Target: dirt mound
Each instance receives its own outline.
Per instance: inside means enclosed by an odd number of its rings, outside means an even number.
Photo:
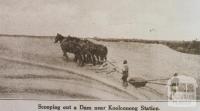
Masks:
[[[151,79],[155,79],[164,78],[172,76],[175,72],[179,73],[183,73],[190,76],[197,78],[200,71],[200,56],[196,55],[184,54],[173,50],[163,45],[155,44],[132,43],[118,42],[98,42],[108,46],[108,59],[110,63],[104,66],[91,66],[79,67],[72,61],[73,55],[68,56],[72,59],[64,60],[62,56],[62,52],[59,45],[53,43],[53,39],[25,38],[0,37],[0,56],[5,56],[10,58],[14,58],[35,62],[33,63],[46,64],[52,66],[60,67],[74,71],[77,71],[82,73],[86,76],[94,78],[99,81],[92,81],[91,79],[73,75],[72,78],[66,78],[69,74],[65,72],[61,72],[57,70],[43,68],[39,68],[35,66],[23,65],[12,65],[11,66],[12,62],[6,62],[0,65],[0,72],[5,76],[0,76],[2,86],[6,91],[10,88],[16,89],[17,87],[17,92],[12,95],[3,93],[1,97],[16,97],[21,95],[26,88],[29,94],[25,94],[21,97],[37,98],[38,96],[46,98],[72,98],[77,99],[72,94],[80,95],[84,95],[82,99],[86,99],[91,94],[91,98],[102,99],[127,99],[131,96],[124,92],[127,92],[135,96],[132,99],[156,100],[165,99],[167,98],[167,93],[166,89],[159,85],[147,84],[147,86],[142,88],[136,88],[130,85],[125,90],[122,86],[121,75],[121,66],[124,59],[128,60],[128,64],[130,68],[130,77],[140,77],[146,80]],[[45,87],[49,86],[50,83],[52,88],[46,89]],[[74,80],[73,78],[79,78],[80,82]],[[52,96],[46,96],[46,92],[50,91],[49,95]],[[21,85],[22,89],[19,88],[15,85]],[[30,74],[30,72],[38,72],[35,74]],[[113,86],[116,88],[111,88],[107,86]],[[13,71],[17,75],[13,76]],[[11,81],[10,86],[7,81]],[[166,81],[159,81],[163,83],[166,83]],[[39,92],[34,94],[34,91]],[[24,79],[20,81],[22,77]],[[63,85],[65,87],[62,89]]]

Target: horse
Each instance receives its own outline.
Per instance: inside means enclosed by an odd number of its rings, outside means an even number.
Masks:
[[[84,64],[84,59],[83,55],[84,51],[83,53],[82,48],[78,43],[71,41],[65,41],[61,43],[61,48],[63,52],[63,57],[64,55],[67,59],[68,58],[67,53],[67,52],[72,53],[75,55],[74,61],[75,59],[76,63],[78,59],[79,63],[79,64],[83,66]]]
[[[106,46],[98,44],[96,44],[95,46],[96,52],[95,50],[95,55],[97,59],[97,62],[100,63],[101,63],[107,60],[107,56],[108,50]]]
[[[58,33],[56,34],[58,35],[56,35],[54,43],[57,43],[59,40],[60,44],[65,38],[65,37]]]
[[[58,33],[57,34],[57,35],[55,39],[55,43],[57,43],[59,40],[60,44],[63,54],[63,56],[66,57],[67,60],[68,58],[67,52],[72,53],[75,55],[74,61],[75,59],[76,63],[78,59],[80,65],[84,65],[84,60],[82,52],[83,52],[80,45],[77,43],[73,41],[69,41],[68,38],[65,37]]]
[[[91,64],[96,65],[96,62],[99,63],[103,62],[107,60],[107,55],[108,51],[106,46],[98,44],[96,44],[86,39],[82,39],[75,37],[73,37],[69,35],[66,37],[62,36],[61,34],[57,33],[55,40],[55,43],[60,42],[62,51],[63,51],[63,56],[67,57],[68,59],[67,52],[74,53],[75,55],[74,61],[78,61],[76,60],[80,59],[78,60],[82,62],[81,64],[88,63],[93,63]]]
[[[94,53],[92,53],[94,49],[93,43],[90,41],[86,39],[83,39],[83,40],[79,38],[70,36],[70,35],[66,37],[64,37],[60,34],[56,34],[58,35],[56,37],[61,39],[64,38],[63,41],[74,42],[81,46],[81,50],[82,49],[80,53],[81,53],[84,59],[83,59],[85,63],[93,63],[91,64],[95,65],[95,60]],[[76,58],[75,56],[75,60],[76,62]]]
[[[86,63],[93,63],[91,64],[96,65],[96,63],[95,58],[93,53],[94,47],[93,48],[92,44],[90,44],[84,41],[79,42],[80,46],[81,44],[84,59],[85,64]]]

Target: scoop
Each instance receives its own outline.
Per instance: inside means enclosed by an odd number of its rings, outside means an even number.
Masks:
[[[163,79],[158,79],[148,80],[143,79],[145,78],[138,77],[134,77],[136,78],[130,78],[128,81],[128,82],[137,88],[141,87],[145,87],[147,83],[155,84],[160,85],[167,85],[167,84],[155,82],[151,82],[153,81],[166,80],[170,79],[169,78]]]

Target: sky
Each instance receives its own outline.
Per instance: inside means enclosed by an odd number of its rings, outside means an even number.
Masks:
[[[200,40],[200,0],[0,0],[0,33],[13,34],[45,35],[56,35],[56,33],[60,33],[64,35],[71,35],[84,37],[121,38],[131,38],[161,40],[192,40],[196,39]]]

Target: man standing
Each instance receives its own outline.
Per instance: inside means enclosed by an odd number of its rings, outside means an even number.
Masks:
[[[128,80],[127,82],[129,68],[127,62],[127,60],[124,60],[123,63],[122,75],[123,85],[125,88],[128,86]]]

